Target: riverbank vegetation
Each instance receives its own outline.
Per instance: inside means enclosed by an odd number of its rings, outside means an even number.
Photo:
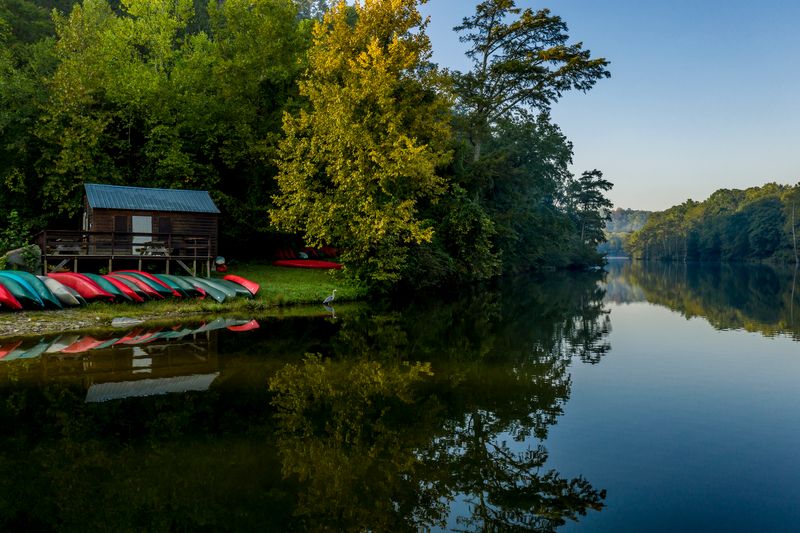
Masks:
[[[710,261],[767,261],[796,263],[798,256],[797,234],[800,230],[800,185],[790,186],[769,183],[763,186],[744,189],[720,189],[703,202],[690,200],[661,212],[652,213],[646,224],[627,241],[627,249],[634,258],[679,261],[691,260]]]
[[[517,9],[513,0],[485,0],[456,28],[473,66],[466,72],[444,70],[431,61],[432,50],[416,0],[344,2],[263,0],[213,2],[151,0],[59,2],[55,7],[49,0],[2,0],[0,14],[0,201],[10,208],[0,216],[1,224],[13,209],[33,232],[49,227],[77,227],[83,182],[209,190],[223,212],[221,250],[225,255],[267,257],[276,246],[291,243],[340,247],[346,273],[369,289],[418,288],[480,280],[530,269],[592,264],[599,260],[596,249],[610,205],[604,194],[612,185],[593,169],[576,178],[568,171],[573,147],[547,112],[567,90],[587,91],[608,75],[608,63],[569,39],[566,23],[548,10]]]

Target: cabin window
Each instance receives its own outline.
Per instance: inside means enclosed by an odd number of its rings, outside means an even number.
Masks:
[[[158,233],[163,236],[165,236],[172,233],[171,219],[167,217],[158,217]]]
[[[124,233],[128,232],[128,217],[123,215],[124,216],[114,216],[114,231],[118,233]]]

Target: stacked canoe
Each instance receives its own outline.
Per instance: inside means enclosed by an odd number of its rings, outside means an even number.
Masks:
[[[65,272],[51,273],[46,276],[36,276],[25,271],[0,271],[0,310],[46,309],[58,309],[82,305],[94,301],[119,302],[140,302],[170,298],[210,298],[220,303],[230,298],[241,297],[252,298],[260,288],[258,284],[236,275],[226,275],[223,279],[150,273],[136,270],[125,270],[102,274]]]

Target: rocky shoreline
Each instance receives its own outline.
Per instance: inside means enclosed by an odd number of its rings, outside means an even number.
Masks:
[[[84,313],[74,313],[69,310],[62,311],[51,311],[45,314],[41,313],[28,314],[24,312],[0,314],[0,339],[28,337],[45,334],[54,334],[67,331],[94,330],[99,329],[113,329],[112,319],[88,315]],[[203,313],[171,312],[159,313],[161,314],[139,315],[131,317],[142,321],[143,326],[149,322],[161,321],[172,318],[193,317]]]

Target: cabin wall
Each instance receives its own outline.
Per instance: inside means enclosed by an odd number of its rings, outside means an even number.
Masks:
[[[183,240],[181,236],[195,236],[202,237],[209,236],[211,240],[211,248],[208,255],[216,257],[218,248],[218,214],[150,211],[105,209],[94,209],[88,211],[90,215],[90,230],[97,232],[107,232],[120,231],[115,229],[115,217],[124,216],[126,225],[125,232],[132,232],[132,216],[152,216],[152,224],[151,233],[160,234],[160,240],[166,240],[168,234],[179,236],[173,238],[173,253],[177,255],[192,255],[195,249],[191,248],[193,243]],[[169,227],[169,231],[163,234],[159,230]],[[205,255],[205,250],[203,250],[201,255]],[[164,219],[168,220],[165,225]]]

